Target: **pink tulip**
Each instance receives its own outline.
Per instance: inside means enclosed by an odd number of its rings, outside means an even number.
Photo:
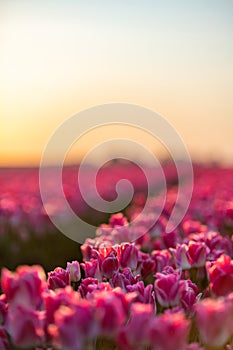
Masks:
[[[95,335],[95,333],[92,315],[93,311],[89,301],[85,300],[81,300],[79,303],[68,306],[61,305],[55,313],[54,318],[54,324],[49,324],[48,331],[52,340],[52,344],[57,348],[63,350],[82,350],[84,344],[87,339],[92,339]]]
[[[99,267],[99,261],[97,259],[91,258],[90,261],[86,261],[86,262],[80,264],[85,273],[85,277],[88,278],[90,278],[89,277],[98,279],[100,282],[102,279],[102,278]]]
[[[115,272],[117,272],[119,269],[119,262],[115,252],[110,252],[110,254],[102,260],[100,260],[100,270],[102,275],[107,278],[111,278]]]
[[[152,292],[153,288],[154,287],[150,284],[149,284],[145,287],[143,281],[139,281],[139,282],[133,285],[127,285],[126,288],[128,292],[135,292],[137,293],[137,297],[135,298],[135,302],[138,302],[148,304],[153,304],[154,308],[155,306],[155,301],[154,292]]]
[[[177,246],[176,249],[172,250],[174,254],[175,258],[176,265],[177,267],[182,269],[183,270],[190,269],[192,265],[192,261],[190,256],[189,254],[189,250],[188,245],[184,244],[181,244]]]
[[[169,233],[162,232],[164,233],[162,233],[162,237],[164,244],[166,248],[175,248],[177,244],[178,240],[178,234],[177,230],[175,230]]]
[[[78,261],[72,261],[71,263],[67,262],[67,267],[66,269],[69,273],[70,277],[70,281],[73,282],[78,282],[81,278],[81,276],[80,265]]]
[[[169,350],[174,349],[185,350],[187,343],[188,334],[189,334],[190,323],[184,316],[181,312],[172,313],[168,312],[154,318],[151,323],[149,327],[149,336],[151,344],[153,350]]]
[[[233,307],[229,307],[229,303],[222,299],[215,299],[217,300],[210,299],[206,299],[196,305],[196,320],[199,333],[204,344],[214,348],[219,348],[226,344],[227,342],[233,334],[232,319],[233,311]]]
[[[47,324],[53,323],[54,321],[54,315],[56,310],[62,305],[68,306],[74,303],[78,302],[81,297],[79,293],[74,291],[71,287],[72,286],[66,286],[65,288],[53,290],[48,290],[43,293],[43,298],[46,315],[46,320]]]
[[[189,269],[195,267],[195,268],[199,268],[205,266],[208,251],[209,251],[205,243],[201,242],[190,241],[188,244],[182,244],[178,245],[176,249],[173,249],[173,253],[175,257],[176,266],[183,269],[184,270]]]
[[[123,309],[125,313],[125,315],[128,315],[130,310],[130,308],[132,304],[135,300],[137,295],[136,294],[135,292],[131,292],[125,293],[124,292],[120,287],[117,287],[113,289],[112,292],[115,296],[115,297],[119,299],[122,305]]]
[[[89,261],[92,257],[92,247],[94,246],[95,242],[93,239],[87,238],[85,242],[81,247],[81,250],[84,262],[85,261]]]
[[[38,346],[43,344],[45,340],[44,337],[44,319],[45,317],[44,312],[32,310],[23,306],[18,305],[11,308],[10,306],[8,313],[6,325],[8,333],[9,333],[14,344],[22,348],[28,348]]]
[[[211,251],[212,254],[218,256],[221,254],[226,254],[230,256],[232,255],[233,251],[232,243],[228,237],[224,237],[219,234],[218,232],[210,231],[206,233],[205,237],[205,241],[207,245]]]
[[[223,296],[227,295],[233,291],[233,261],[229,256],[225,255],[221,255],[214,263],[207,263],[207,269],[209,276],[211,289],[214,295],[219,296]]]
[[[131,270],[135,270],[137,268],[138,260],[138,250],[134,244],[127,243],[123,243],[119,246],[118,251],[118,256],[121,268],[129,267]]]
[[[152,305],[148,304],[142,304],[137,302],[132,305],[131,310],[131,316],[129,320],[125,326],[120,330],[117,341],[119,349],[130,350],[142,349],[149,345],[148,333],[149,333],[150,324],[153,318],[153,309]]]
[[[48,288],[54,290],[57,288],[63,288],[70,284],[70,276],[69,272],[60,267],[56,267],[55,270],[48,273],[48,279],[47,284],[48,282]]]
[[[198,221],[188,220],[183,223],[183,228],[186,233],[187,234],[199,232],[202,232],[203,230],[203,225]]]
[[[139,251],[138,266],[137,271],[139,271],[141,275],[142,278],[144,279],[149,276],[153,271],[154,273],[155,263],[152,259],[150,255],[141,251]]]
[[[155,263],[155,269],[154,267],[155,272],[162,272],[165,267],[169,265],[171,265],[172,259],[171,255],[168,250],[164,249],[165,250],[156,250],[152,251],[151,256],[152,259]]]
[[[114,287],[120,287],[124,290],[126,291],[126,286],[135,284],[139,281],[140,277],[140,275],[136,275],[135,277],[130,269],[131,268],[125,268],[123,271],[114,273],[113,277],[110,280],[110,284]]]
[[[166,308],[175,306],[179,304],[181,296],[180,279],[177,273],[173,272],[174,273],[162,274],[164,273],[159,273],[155,274],[156,278],[154,285],[155,295],[157,300],[160,305]]]
[[[122,300],[112,292],[106,291],[101,291],[99,292],[95,292],[93,298],[93,303],[95,311],[95,315],[94,316],[97,321],[98,325],[98,335],[108,337],[113,337],[118,332],[120,328],[126,320],[126,313],[122,303]]]
[[[114,214],[110,217],[109,222],[112,227],[120,226],[124,226],[128,224],[127,218],[122,215],[124,214],[120,213],[116,213],[118,214]]]
[[[196,242],[190,241],[188,245],[188,249],[189,255],[191,259],[192,263],[192,267],[196,267],[197,268],[205,266],[208,250],[205,243],[200,242]]]
[[[86,297],[88,293],[90,293],[98,287],[98,280],[94,278],[90,277],[89,277],[82,280],[80,285],[78,289],[79,292],[82,298],[84,298]]]
[[[198,296],[198,287],[190,280],[181,280],[180,282],[181,294],[181,298],[180,302],[182,307],[183,307],[184,311],[190,314],[191,311],[193,311],[193,308],[196,303],[199,299],[201,295],[199,294]]]
[[[2,270],[1,283],[3,291],[5,294],[7,299],[11,304],[16,306],[19,305],[24,306],[28,308],[36,308],[40,305],[42,300],[41,295],[42,292],[45,287],[45,274],[43,269],[39,266],[19,266],[14,274],[4,267]]]

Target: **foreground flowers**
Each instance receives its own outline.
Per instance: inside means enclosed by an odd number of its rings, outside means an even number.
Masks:
[[[163,260],[165,255],[167,265],[157,272],[159,266],[155,262],[159,254],[153,251],[149,254],[142,253],[139,243],[124,243],[106,247],[102,245],[89,245],[83,245],[84,261],[81,265],[76,261],[68,263],[66,269],[58,267],[47,275],[47,279],[41,266],[21,266],[14,273],[4,268],[2,272],[1,283],[3,293],[0,300],[0,339],[1,349],[10,349],[9,342],[23,349],[39,348],[69,350],[81,350],[93,346],[104,349],[105,345],[127,350],[142,349],[168,350],[175,348],[180,350],[199,349],[203,346],[207,349],[230,349],[233,333],[233,292],[231,284],[232,259],[224,253],[212,261],[211,250],[203,243],[191,243],[193,248],[197,248],[196,256],[200,256],[199,252],[205,250],[205,254],[201,253],[207,259],[204,267],[203,262],[191,268],[185,264],[181,266],[176,254],[180,254],[181,244],[169,251],[170,259],[161,251]],[[203,275],[203,268],[205,277],[210,281],[205,288],[200,289],[195,282],[198,274]],[[143,264],[149,266],[149,273],[144,279]],[[226,273],[230,282],[227,286],[220,283],[218,279],[225,281]],[[194,337],[199,344],[189,343]],[[195,337],[191,330],[196,327]],[[81,268],[84,276],[81,280]]]

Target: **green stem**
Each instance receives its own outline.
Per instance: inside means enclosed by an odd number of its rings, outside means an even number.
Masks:
[[[226,350],[226,347],[224,346],[218,347],[214,347],[207,345],[205,345],[204,348],[206,350]]]
[[[113,340],[105,338],[98,338],[96,342],[96,350],[116,350],[117,348],[116,344]]]

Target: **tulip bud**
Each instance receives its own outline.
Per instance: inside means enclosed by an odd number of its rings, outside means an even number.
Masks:
[[[70,281],[73,282],[78,282],[81,278],[80,266],[78,261],[72,261],[71,263],[67,262],[67,267],[66,269],[69,273],[70,277]]]

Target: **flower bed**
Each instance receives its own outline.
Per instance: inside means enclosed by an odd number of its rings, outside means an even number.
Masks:
[[[94,239],[87,238],[81,248],[83,256],[82,262],[74,261],[68,262],[66,266],[56,268],[46,275],[42,267],[38,265],[18,267],[14,273],[3,267],[1,279],[2,294],[0,298],[0,349],[75,350],[104,349],[137,350],[194,350],[233,349],[233,173],[233,169],[212,168],[208,169],[197,167],[195,171],[195,183],[193,197],[189,210],[178,228],[170,233],[165,233],[165,227],[176,199],[177,187],[171,187],[168,191],[166,204],[157,223],[150,228],[151,219],[158,205],[159,196],[152,198],[147,212],[140,222],[130,223],[143,206],[143,196],[136,196],[134,201],[127,211],[128,220],[122,213],[112,215],[108,224],[101,224]]]

